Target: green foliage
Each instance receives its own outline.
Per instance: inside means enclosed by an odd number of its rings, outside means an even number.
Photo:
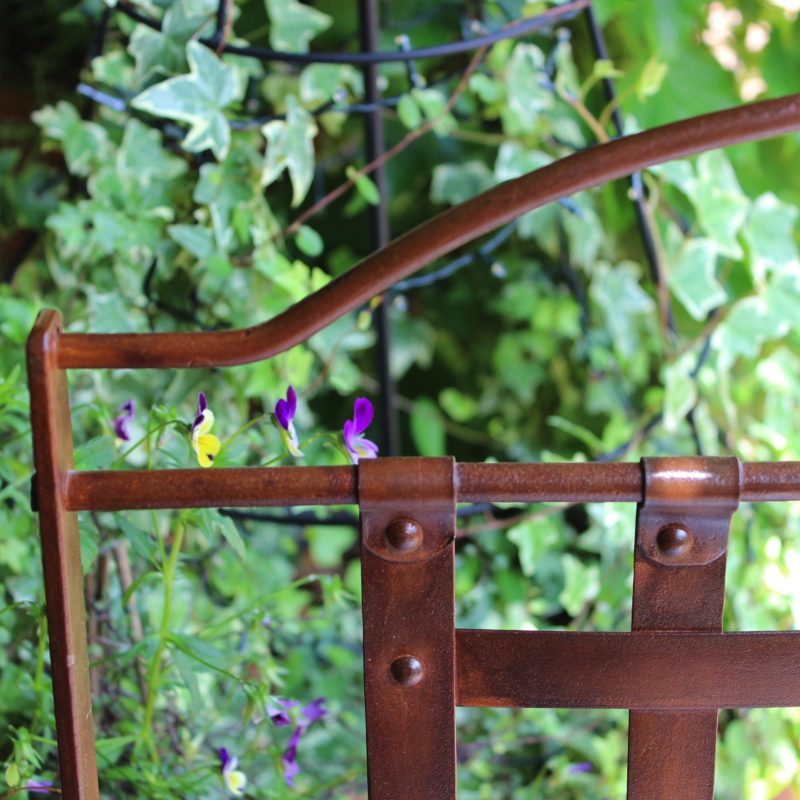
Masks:
[[[132,103],[132,107],[156,116],[188,122],[191,126],[181,145],[189,152],[200,152],[210,149],[219,160],[225,159],[230,145],[230,127],[222,110],[241,97],[244,87],[237,70],[222,63],[213,51],[196,41],[190,41],[186,47],[186,56],[190,70],[190,74],[169,79],[149,88],[135,98]]]
[[[136,6],[160,19],[159,31],[111,10],[109,38],[79,79],[120,99],[122,106],[83,109],[74,94],[51,97],[33,116],[42,146],[0,150],[0,232],[35,231],[39,241],[0,292],[0,523],[4,532],[0,556],[0,752],[7,786],[57,774],[36,519],[30,509],[31,452],[22,347],[39,307],[59,307],[70,331],[165,331],[242,327],[270,318],[325,284],[369,251],[364,212],[382,199],[364,164],[362,117],[342,109],[364,96],[361,70],[343,65],[286,66],[218,52],[198,40],[214,36],[217,2],[160,1]],[[643,177],[664,285],[654,287],[626,184],[598,188],[524,216],[505,234],[458,253],[447,280],[385,296],[393,335],[391,370],[398,384],[404,452],[471,460],[578,460],[701,452],[753,459],[798,458],[796,411],[800,390],[800,273],[796,136],[655,167]],[[109,797],[225,797],[215,749],[224,745],[239,758],[252,797],[355,797],[365,794],[357,536],[350,525],[279,524],[207,511],[81,515],[81,543],[89,596],[99,760]],[[742,68],[727,72],[703,42],[707,4],[596,2],[615,60],[591,62],[581,25],[494,45],[454,99],[466,63],[422,61],[423,81],[411,88],[403,63],[381,67],[388,144],[432,124],[386,164],[394,236],[490,187],[550,163],[613,133],[601,80],[614,78],[629,131],[736,103],[744,76],[763,73],[774,93],[795,91],[784,65],[798,63],[791,27],[776,5],[750,3],[729,36]],[[305,464],[343,464],[339,429],[357,395],[376,395],[371,304],[270,362],[229,370],[73,372],[70,383],[77,465],[84,470],[196,466],[189,433],[197,391],[207,392],[221,441],[218,466],[288,463],[291,457],[270,417],[290,383],[300,394],[296,422]],[[457,550],[458,625],[487,628],[625,630],[630,624],[632,506],[515,507],[465,518]],[[626,715],[614,712],[460,709],[460,798],[531,797],[592,800],[624,794]],[[743,507],[732,532],[725,627],[730,630],[793,628],[798,611],[798,512],[788,505]],[[717,797],[771,799],[798,778],[798,715],[792,710],[723,713]],[[313,6],[291,0],[244,0],[230,4],[230,42],[301,52],[351,41],[355,17],[329,2]],[[279,697],[307,702],[323,695],[329,715],[303,735],[297,789],[286,787],[281,760],[291,731],[271,724],[267,710]],[[414,2],[405,9],[415,47],[450,40],[455,30],[449,11]],[[138,407],[130,443],[115,440],[111,421],[128,398]],[[773,33],[762,52],[746,49],[746,25],[766,21]],[[312,204],[349,179],[344,199],[302,219]],[[76,18],[84,35],[99,7],[87,1]],[[500,8],[488,2],[486,26],[497,29],[506,21]],[[521,14],[533,9],[516,1],[506,6]],[[387,27],[380,47],[395,47]]]

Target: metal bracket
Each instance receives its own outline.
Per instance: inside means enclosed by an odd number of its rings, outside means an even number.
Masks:
[[[455,693],[454,546],[456,495],[453,458],[383,458],[358,463],[359,504],[361,515],[365,696],[366,704],[369,800],[453,800],[456,790]]]
[[[635,545],[632,631],[697,631],[721,633],[727,544],[731,517],[738,505],[741,485],[741,466],[737,458],[642,458],[644,501],[638,505]],[[630,712],[628,800],[672,800],[679,785],[684,800],[711,800],[713,796],[717,711],[661,712],[643,710]],[[664,670],[672,669],[667,661]]]
[[[644,503],[640,506],[637,524],[636,548],[650,561],[665,566],[699,566],[708,564],[726,553],[731,515],[738,505],[741,482],[741,464],[737,458],[644,458],[642,462],[644,494]]]

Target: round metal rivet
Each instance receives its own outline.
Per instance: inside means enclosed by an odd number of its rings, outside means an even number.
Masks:
[[[391,673],[395,681],[401,685],[408,687],[416,684],[420,682],[424,675],[424,669],[422,663],[416,658],[412,656],[403,656],[394,660],[390,668]]]
[[[656,538],[656,543],[663,556],[675,558],[684,554],[691,548],[693,538],[690,532],[683,528],[677,525],[669,525],[660,530]]]
[[[423,528],[415,521],[408,518],[399,518],[392,521],[387,527],[385,535],[388,542],[392,548],[400,552],[410,552],[416,550],[422,545],[423,537]]]

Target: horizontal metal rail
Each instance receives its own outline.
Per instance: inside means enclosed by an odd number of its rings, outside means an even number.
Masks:
[[[66,474],[65,503],[68,511],[199,508],[204,507],[253,507],[311,505],[321,506],[357,503],[357,466],[308,467],[294,466],[130,471],[71,471]],[[640,502],[643,498],[642,472],[639,462],[625,463],[580,463],[516,464],[456,463],[457,500],[462,503],[493,502]],[[800,500],[800,461],[769,463],[742,463],[741,501],[773,501]],[[686,480],[702,480],[705,472],[686,470]]]
[[[800,632],[716,633],[678,632],[593,633],[540,631],[493,631],[460,629],[456,631],[456,704],[462,706],[577,708],[613,708],[639,710],[698,710],[703,709],[800,706],[800,682],[786,678],[796,674],[800,658]]]
[[[693,118],[622,138],[574,154],[534,172],[503,183],[439,215],[402,236],[273,319],[254,327],[218,332],[183,332],[140,334],[61,334],[55,344],[57,364],[60,368],[146,368],[231,366],[266,359],[293,347],[424,266],[529,211],[656,164],[740,142],[764,138],[800,129],[800,93]]]

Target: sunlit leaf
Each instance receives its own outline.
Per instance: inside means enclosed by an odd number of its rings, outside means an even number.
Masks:
[[[227,153],[230,145],[230,127],[222,110],[242,96],[243,87],[236,69],[223,63],[209,48],[193,40],[187,44],[186,53],[191,73],[168,79],[142,92],[130,103],[137,109],[158,116],[190,123],[190,129],[183,143],[184,149],[194,152],[210,149],[218,159],[223,159]]]

